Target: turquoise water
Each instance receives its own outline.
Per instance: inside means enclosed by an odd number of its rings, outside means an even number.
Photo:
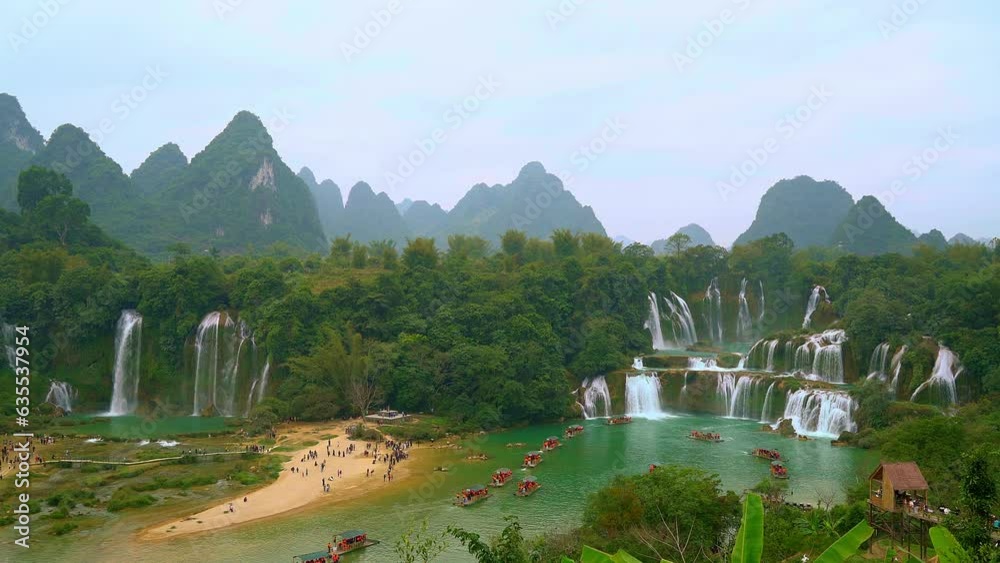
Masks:
[[[778,448],[789,460],[788,492],[793,500],[815,504],[821,496],[843,497],[844,486],[877,461],[871,452],[832,447],[828,441],[802,442],[760,432],[758,423],[707,416],[685,415],[655,421],[638,419],[631,425],[609,427],[599,420],[583,422],[586,432],[545,456],[545,462],[530,472],[519,469],[524,452],[537,449],[548,435],[561,434],[566,424],[537,426],[473,438],[465,444],[492,457],[486,462],[464,461],[467,451],[446,451],[450,472],[434,472],[428,463],[406,461],[420,468],[419,476],[395,492],[388,492],[374,500],[357,499],[337,505],[323,505],[294,514],[200,536],[181,537],[162,543],[136,542],[127,512],[117,524],[70,539],[40,538],[41,545],[25,560],[54,561],[86,552],[93,561],[208,561],[289,562],[292,555],[322,549],[335,531],[360,527],[384,543],[349,557],[348,561],[384,562],[397,560],[391,546],[409,523],[426,518],[432,532],[453,524],[489,536],[503,528],[503,515],[518,515],[528,537],[577,525],[588,494],[605,485],[614,475],[645,473],[652,462],[697,466],[719,474],[725,488],[740,492],[768,477],[768,463],[746,454],[755,447]],[[488,482],[491,472],[502,465],[515,469],[515,478],[530,474],[538,477],[543,489],[528,498],[514,497],[514,484],[493,491],[492,497],[470,508],[452,507],[451,497],[463,487]],[[717,445],[686,438],[691,429],[720,432],[726,441]],[[469,561],[469,556],[456,541],[440,561]],[[511,442],[526,442],[524,447],[506,448]]]

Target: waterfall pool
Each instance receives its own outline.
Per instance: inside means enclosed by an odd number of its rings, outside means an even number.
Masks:
[[[768,464],[747,454],[755,447],[778,449],[787,457],[791,478],[787,483],[789,499],[816,505],[818,498],[843,500],[845,486],[877,463],[877,452],[833,447],[828,440],[800,441],[760,432],[760,424],[709,415],[679,415],[659,420],[636,419],[633,424],[609,427],[602,420],[580,421],[586,430],[579,437],[563,441],[563,446],[545,455],[545,462],[531,471],[515,470],[515,478],[533,474],[543,484],[542,490],[528,498],[514,497],[514,486],[493,490],[491,498],[470,508],[453,507],[449,501],[459,489],[487,481],[497,467],[519,468],[524,452],[538,448],[546,436],[557,435],[570,423],[541,425],[470,438],[463,443],[468,449],[420,449],[411,463],[414,475],[399,487],[375,493],[370,497],[337,504],[319,504],[302,511],[203,535],[184,536],[158,543],[137,540],[137,530],[178,514],[177,506],[120,512],[113,523],[73,537],[72,542],[40,537],[24,561],[54,561],[84,552],[94,561],[124,561],[137,562],[199,560],[210,553],[213,560],[259,562],[289,561],[292,555],[323,547],[335,531],[358,527],[384,542],[350,559],[369,562],[394,560],[393,544],[411,521],[426,518],[432,533],[452,524],[489,536],[502,529],[504,515],[517,515],[528,537],[578,525],[588,495],[608,483],[614,475],[646,473],[651,462],[696,466],[719,475],[725,489],[741,492],[768,477]],[[725,441],[716,445],[687,439],[691,429],[719,432]],[[439,561],[469,561],[469,556],[455,540]],[[489,462],[465,461],[470,449],[489,454]],[[436,465],[451,466],[448,472],[433,471]],[[181,418],[170,422],[183,428]],[[185,417],[203,424],[209,420]],[[525,446],[505,447],[521,441]]]
[[[232,420],[221,417],[199,417],[187,416],[150,419],[134,416],[72,415],[66,418],[68,425],[55,427],[59,433],[70,435],[100,436],[106,438],[135,440],[146,439],[156,439],[189,435],[202,435],[216,433],[227,429],[226,420]]]

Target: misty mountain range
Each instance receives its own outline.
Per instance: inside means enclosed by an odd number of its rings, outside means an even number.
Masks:
[[[330,179],[318,180],[307,166],[295,174],[275,151],[270,135],[258,116],[242,110],[203,150],[189,159],[173,141],[155,150],[129,175],[80,128],[69,124],[58,126],[47,141],[29,122],[15,97],[0,93],[0,206],[16,212],[16,185],[19,172],[32,165],[46,166],[66,175],[73,183],[75,196],[89,204],[93,221],[114,237],[147,254],[164,255],[173,244],[186,243],[196,250],[236,253],[280,243],[312,252],[324,252],[333,238],[345,236],[362,243],[389,239],[401,245],[413,237],[435,237],[442,246],[449,234],[478,235],[496,245],[503,233],[514,228],[534,237],[546,238],[556,229],[607,234],[591,207],[582,204],[540,162],[527,163],[507,185],[476,184],[449,210],[425,200],[395,202],[386,194],[361,181],[350,188],[345,201],[341,188]],[[867,195],[856,202],[838,183],[801,176],[779,181],[764,194],[752,225],[735,241],[739,244],[783,232],[799,247],[830,246],[865,255],[893,252],[908,253],[918,242],[942,249],[946,244],[971,244],[977,241],[961,233],[947,241],[936,229],[919,237],[898,223],[876,198]],[[715,245],[710,233],[693,223],[677,230],[689,236],[693,245]],[[651,243],[656,253],[666,253],[665,238]]]

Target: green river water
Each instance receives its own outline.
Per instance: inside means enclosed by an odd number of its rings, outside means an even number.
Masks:
[[[426,518],[431,532],[455,524],[489,537],[503,528],[503,515],[518,515],[528,537],[577,525],[588,494],[605,485],[614,475],[644,473],[652,462],[697,466],[718,474],[725,488],[740,492],[768,476],[768,463],[746,454],[755,447],[777,448],[788,458],[790,499],[815,504],[820,497],[843,498],[844,485],[876,463],[875,453],[831,446],[827,439],[804,442],[760,432],[760,423],[702,415],[681,415],[660,420],[637,419],[633,424],[609,427],[601,420],[585,421],[586,432],[546,455],[543,464],[529,472],[520,470],[520,462],[525,451],[538,449],[546,436],[562,434],[565,424],[542,425],[472,438],[466,445],[490,454],[489,462],[462,461],[467,452],[451,450],[417,450],[424,459],[408,460],[418,476],[370,500],[358,499],[335,505],[324,505],[227,530],[157,542],[137,541],[137,519],[126,510],[114,523],[97,530],[61,537],[34,537],[31,551],[18,553],[15,561],[214,562],[290,562],[293,555],[323,549],[333,532],[359,527],[384,543],[347,557],[346,561],[387,562],[396,560],[391,546],[409,523]],[[464,509],[449,504],[456,491],[468,486],[487,483],[492,470],[503,465],[515,469],[515,478],[533,473],[543,488],[530,498],[515,497],[513,484],[493,491],[491,499]],[[686,438],[691,429],[720,432],[726,441],[717,445]],[[470,557],[455,540],[450,550],[440,557],[440,561],[470,561]],[[443,463],[452,467],[449,472],[434,472],[432,466]],[[506,448],[512,442],[525,442],[525,447]]]

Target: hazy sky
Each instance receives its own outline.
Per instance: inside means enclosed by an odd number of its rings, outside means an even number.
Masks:
[[[976,237],[999,234],[1000,118],[1000,15],[995,0],[948,2],[940,0],[789,1],[733,0],[599,2],[595,0],[508,0],[504,2],[365,0],[281,3],[261,0],[197,0],[162,2],[46,0],[15,1],[0,4],[0,91],[17,95],[31,122],[47,137],[57,125],[71,121],[101,138],[101,146],[129,172],[162,143],[175,141],[191,158],[241,109],[253,111],[269,124],[279,152],[294,171],[305,165],[344,188],[362,179],[396,199],[427,199],[449,208],[475,183],[509,183],[524,163],[538,159],[551,171],[573,173],[571,189],[580,201],[591,206],[610,233],[648,242],[692,221],[704,225],[719,242],[729,243],[750,224],[762,193],[776,180],[801,174],[838,181],[855,196],[899,192],[885,203],[901,222],[919,233],[937,227],[949,237],[960,230]],[[415,170],[404,179],[399,163],[422,145]],[[731,184],[732,171],[740,166],[751,172],[742,187]],[[580,149],[592,144],[596,150],[586,157]]]

